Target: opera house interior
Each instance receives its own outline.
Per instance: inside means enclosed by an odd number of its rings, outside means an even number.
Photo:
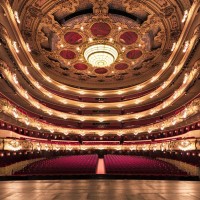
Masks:
[[[62,186],[62,181],[74,180],[74,184],[80,181],[75,187],[81,187],[82,181],[86,184],[94,184],[86,187],[97,187],[105,189],[98,180],[105,181],[105,185],[110,180],[115,188],[127,183],[124,179],[131,181],[137,181],[132,183],[139,190],[139,185],[144,184],[158,193],[163,183],[167,189],[172,184],[189,184],[180,190],[183,194],[188,187],[194,196],[185,196],[180,199],[199,199],[200,161],[200,6],[200,0],[57,0],[0,0],[0,181],[0,191],[8,187],[8,191],[0,194],[0,199],[22,199],[19,192],[15,198],[9,192],[14,191],[14,184],[22,184],[16,180],[33,179],[28,184],[44,184],[41,179],[47,180],[52,179]],[[145,196],[128,197],[128,193],[115,199],[149,199]],[[106,199],[106,196],[92,196],[92,191],[86,199]],[[35,192],[32,197],[25,193],[27,199],[41,199],[35,196],[40,193]],[[169,196],[154,196],[158,199],[173,199]],[[81,193],[73,199],[81,199],[86,193]],[[103,192],[95,195],[116,195]],[[128,183],[127,190],[133,191]],[[66,182],[67,186],[72,187],[70,182]],[[29,187],[24,183],[23,188]],[[190,182],[196,186],[189,186]]]

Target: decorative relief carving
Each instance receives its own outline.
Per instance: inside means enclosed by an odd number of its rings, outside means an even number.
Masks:
[[[122,4],[124,8],[125,6],[126,12],[131,13],[136,10],[142,5],[139,4],[143,1],[139,0],[138,1],[136,0],[122,0]]]
[[[93,5],[93,14],[95,15],[99,15],[103,16],[108,15],[109,8],[108,5],[111,1],[112,0],[90,0],[90,1]]]
[[[15,140],[12,140],[7,143],[11,146],[11,147],[16,148],[20,147],[20,145],[19,141]]]
[[[31,142],[27,141],[22,141],[21,144],[22,148],[25,149],[32,149],[32,145]]]
[[[5,36],[9,34],[8,33],[5,27],[0,23],[0,35],[4,36],[3,35]]]
[[[59,9],[69,11],[67,12],[71,13],[75,12],[79,4],[79,0],[66,0],[68,1],[64,0],[61,0],[58,5],[58,11]]]
[[[35,17],[39,18],[42,18],[43,16],[42,11],[41,10],[37,8],[32,6],[32,7],[29,8],[29,12],[31,16],[37,18]]]
[[[194,35],[198,35],[200,38],[200,24],[195,28]]]
[[[172,15],[170,19],[171,25],[172,30],[177,30],[179,26],[178,20],[177,17],[178,16]]]
[[[173,6],[169,6],[165,7],[165,8],[161,10],[164,14],[165,17],[169,17],[173,14],[175,10]]]
[[[175,30],[177,29],[173,30],[170,32],[171,39],[175,41],[177,41],[177,40],[179,37],[181,33],[181,31],[179,30]]]
[[[35,2],[35,6],[40,8],[47,2],[49,1],[47,0],[38,0]]]

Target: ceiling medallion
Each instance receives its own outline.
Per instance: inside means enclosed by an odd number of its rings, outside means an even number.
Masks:
[[[88,63],[92,65],[94,67],[107,67],[111,65],[115,62],[118,57],[118,51],[112,46],[105,44],[96,44],[89,46],[84,52],[84,57]]]

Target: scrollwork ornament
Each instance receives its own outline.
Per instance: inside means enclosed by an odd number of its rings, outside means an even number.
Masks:
[[[62,0],[60,5],[59,8],[59,9],[66,10],[70,13],[71,13],[75,12],[77,8],[79,5],[79,0],[66,0],[68,1],[64,0],[65,1]]]
[[[19,142],[15,140],[11,140],[8,144],[13,147],[16,148],[20,146]]]
[[[165,7],[165,8],[161,10],[164,14],[165,17],[170,17],[173,13],[175,10],[173,6],[167,6],[169,7]]]
[[[3,36],[7,36],[8,34],[8,33],[5,27],[0,23],[0,35]]]
[[[108,5],[111,1],[112,0],[90,0],[90,1],[93,5],[93,14],[96,15],[101,15],[103,16],[108,15],[109,8]]]
[[[141,0],[138,1],[134,0],[122,0],[122,4],[125,8],[128,13],[132,13],[135,9],[136,11],[136,8],[140,7]]]
[[[194,35],[198,35],[200,38],[200,24],[195,28],[194,33]]]
[[[31,6],[29,9],[29,12],[31,16],[37,18],[35,17],[39,18],[42,18],[43,16],[43,14],[41,10],[35,7]]]

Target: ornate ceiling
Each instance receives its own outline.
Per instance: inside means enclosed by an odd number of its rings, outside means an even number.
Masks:
[[[149,79],[150,76],[154,76],[161,68],[163,63],[171,54],[170,50],[174,41],[179,37],[182,27],[181,21],[183,9],[184,10],[190,7],[190,2],[172,1],[165,0],[159,1],[135,1],[131,0],[113,1],[109,0],[103,1],[88,0],[84,1],[73,0],[69,1],[58,1],[55,5],[55,1],[40,1],[21,1],[16,5],[21,12],[21,21],[20,28],[25,39],[31,47],[34,59],[39,63],[44,72],[57,81],[74,87],[90,89],[111,89],[122,88],[140,83]],[[98,68],[91,66],[83,56],[84,51],[87,47],[98,43],[109,44],[117,49],[119,55],[117,59],[111,66]]]

